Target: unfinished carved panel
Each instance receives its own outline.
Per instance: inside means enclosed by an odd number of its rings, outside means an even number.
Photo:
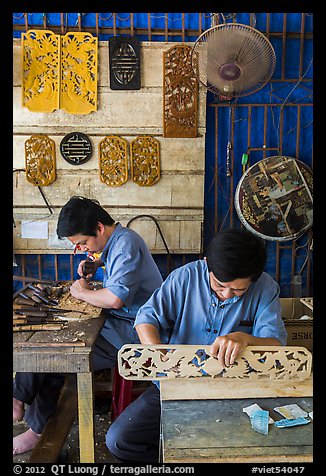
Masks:
[[[55,142],[45,135],[39,134],[34,134],[25,143],[25,162],[26,180],[36,186],[43,186],[51,184],[56,178],[56,167],[55,146]]]
[[[126,182],[128,178],[127,142],[126,140],[120,137],[111,135],[113,136],[108,136],[99,142],[99,166],[100,178],[102,182],[109,186],[120,186]]]
[[[70,114],[86,114],[97,110],[97,78],[98,74],[97,70],[98,58],[98,39],[89,33],[77,32],[73,33],[68,33],[61,38],[61,80],[60,107]]]
[[[140,136],[133,140],[130,147],[131,151],[131,173],[132,179],[138,186],[151,186],[158,182],[160,178],[160,151],[159,142],[151,136]]]
[[[60,36],[55,34],[51,31],[45,30],[30,30],[22,35],[23,74],[22,77],[22,106],[27,108],[33,112],[51,112],[59,107],[59,76],[60,66],[59,62],[60,40]]]
[[[218,360],[209,355],[210,346],[180,345],[158,345],[154,346],[148,345],[126,344],[118,352],[118,364],[119,372],[125,379],[156,380],[179,378],[190,378],[208,376],[213,378],[224,377],[255,380],[261,378],[276,380],[288,380],[292,379],[303,380],[309,377],[311,372],[312,358],[311,354],[305,347],[254,346],[248,346],[240,358],[232,365],[228,367],[223,367]]]
[[[194,74],[191,59],[191,48],[186,45],[179,45],[171,48],[163,53],[163,60],[164,76],[163,91],[164,99],[163,103],[164,129],[164,137],[197,137],[197,112],[198,90],[198,82]],[[196,55],[193,60],[196,64]]]

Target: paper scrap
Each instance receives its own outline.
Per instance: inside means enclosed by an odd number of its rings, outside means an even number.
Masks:
[[[299,405],[295,404],[292,404],[283,406],[277,407],[276,406],[273,410],[281,414],[284,418],[289,419],[293,419],[301,417],[307,417],[308,413],[302,409]]]
[[[267,435],[268,435],[269,416],[269,412],[265,410],[255,410],[252,414],[250,418],[252,428],[256,431],[262,434]]]
[[[258,410],[262,410],[262,408],[256,403],[244,408],[243,407],[243,412],[247,413],[250,418],[254,412],[254,411]],[[274,421],[270,416],[269,418],[269,424],[273,424],[274,422]]]
[[[310,422],[310,420],[304,417],[298,417],[300,418],[292,419],[287,419],[279,420],[273,424],[279,428],[282,428],[296,426],[306,424]]]
[[[313,420],[313,411],[312,411],[308,413],[309,417]]]
[[[300,320],[313,320],[313,318],[312,317],[307,315],[302,315],[304,316],[300,317]]]
[[[48,222],[46,221],[24,221],[24,219],[21,223],[21,230],[22,238],[27,239],[48,239]]]

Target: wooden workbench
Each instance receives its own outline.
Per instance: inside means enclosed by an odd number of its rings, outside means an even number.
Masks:
[[[273,410],[275,407],[296,403],[309,414],[312,410],[313,387],[312,382],[312,355],[306,348],[290,346],[248,346],[231,366],[225,367],[215,358],[210,356],[210,346],[163,344],[152,345],[138,344],[126,344],[118,351],[118,366],[120,374],[126,379],[135,380],[158,380],[160,384],[161,412],[161,446],[163,463],[237,462],[256,463],[291,462],[312,462],[312,418],[305,425],[280,429],[270,424],[267,436],[257,432],[252,428],[249,416],[242,409],[255,403],[268,412],[275,422],[285,418]]]
[[[268,411],[274,421],[281,420],[282,416],[274,411],[273,407],[296,403],[303,409],[308,412],[312,411],[312,397],[288,398],[271,398],[207,400],[162,400],[162,454],[164,463],[239,462],[253,463],[292,462],[312,462],[313,423],[289,428],[278,428],[273,424],[269,425],[269,435],[262,435],[251,428],[250,419],[242,409],[256,402],[263,409]]]
[[[41,331],[33,332],[27,331],[14,333],[13,340],[14,344],[13,355],[13,370],[17,372],[42,372],[75,373],[77,377],[78,409],[79,427],[80,463],[94,463],[94,416],[93,393],[92,352],[92,346],[105,321],[105,317],[100,317],[73,321],[69,321],[65,329],[54,331]],[[38,343],[68,342],[72,343],[76,339],[76,345],[57,347],[39,347]],[[85,342],[85,346],[77,346],[78,339]],[[29,345],[25,347],[20,344],[26,342]]]

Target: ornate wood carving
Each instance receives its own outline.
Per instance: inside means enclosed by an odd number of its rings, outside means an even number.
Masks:
[[[43,186],[51,184],[56,178],[56,167],[55,146],[55,142],[45,135],[39,134],[35,134],[25,141],[25,162],[26,180],[36,186]]]
[[[113,136],[108,136],[99,142],[99,166],[100,178],[102,182],[109,186],[120,186],[126,182],[128,178],[127,142],[126,140],[120,137],[112,135]]]
[[[70,114],[86,114],[97,110],[97,87],[98,39],[89,33],[78,32],[68,33],[61,38],[61,84],[60,107]]]
[[[122,347],[118,354],[118,363],[119,373],[126,379],[159,380],[184,377],[189,378],[208,376],[215,378],[223,377],[239,379],[249,379],[256,380],[262,378],[274,380],[303,380],[309,377],[311,372],[312,358],[311,354],[305,347],[255,346],[248,346],[240,358],[232,365],[228,367],[222,367],[218,360],[209,355],[209,346],[185,345],[158,345],[154,346],[148,345],[127,344]]]
[[[51,112],[59,107],[59,81],[60,61],[59,54],[60,36],[55,34],[51,31],[45,30],[30,30],[22,35],[23,74],[22,81],[22,105],[33,112]]]
[[[198,82],[194,74],[191,59],[191,48],[186,45],[178,45],[171,48],[163,53],[163,64],[164,74],[163,93],[164,97],[163,106],[164,128],[164,137],[197,137],[197,113],[198,91]],[[195,63],[197,59],[192,59]]]
[[[81,32],[69,33],[61,37],[48,30],[29,30],[26,34],[22,33],[23,70],[22,93],[22,105],[34,112],[51,112],[60,107],[70,114],[87,114],[97,109],[97,84],[98,42],[97,38],[90,34]]]
[[[160,178],[160,149],[158,140],[150,136],[140,136],[133,140],[130,145],[131,153],[131,173],[132,179],[138,186],[151,186],[158,182]]]

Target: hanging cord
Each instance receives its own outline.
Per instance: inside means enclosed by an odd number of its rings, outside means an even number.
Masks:
[[[126,227],[129,227],[132,222],[139,218],[148,218],[154,221],[162,240],[168,255],[169,263],[171,266],[172,264],[172,269],[175,269],[175,265],[171,254],[158,222],[156,218],[154,216],[145,214],[141,214],[134,217],[130,219],[126,225]]]
[[[53,215],[53,211],[50,206],[47,200],[43,191],[40,186],[37,185],[37,187],[48,209],[51,215],[52,213]],[[18,172],[25,172],[27,171],[23,168],[19,169],[13,169],[13,173]]]

